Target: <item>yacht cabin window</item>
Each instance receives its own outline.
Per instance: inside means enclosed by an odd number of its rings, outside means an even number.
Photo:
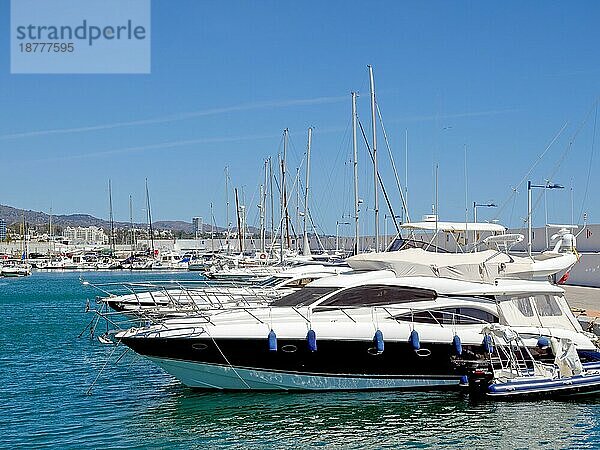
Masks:
[[[534,297],[534,301],[537,309],[540,316],[562,316],[562,311],[559,305],[554,296],[544,295],[539,295]]]
[[[517,298],[513,299],[513,303],[517,306],[518,310],[526,317],[532,317],[534,316],[534,312],[529,297],[520,297],[522,298]]]
[[[330,297],[318,305],[320,307],[324,306],[331,307],[349,307],[372,306],[377,306],[420,301],[429,301],[433,300],[437,297],[437,293],[433,290],[409,287],[382,285],[364,285],[344,290]]]
[[[285,287],[294,288],[301,288],[305,286],[311,282],[317,279],[318,278],[312,277],[307,277],[305,278],[295,279],[284,284]]]
[[[482,309],[470,307],[457,307],[455,308],[446,308],[405,313],[394,317],[395,320],[408,321],[419,323],[450,325],[464,325],[488,323],[498,323],[500,319],[496,315]]]
[[[314,302],[338,289],[335,287],[307,287],[276,300],[272,304],[272,306],[293,307],[300,307],[312,304]]]

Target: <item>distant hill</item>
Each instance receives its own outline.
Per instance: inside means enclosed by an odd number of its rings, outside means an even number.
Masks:
[[[16,208],[10,206],[0,205],[0,218],[4,219],[8,225],[22,222],[24,213],[26,223],[37,225],[45,225],[49,223],[50,215],[43,212]],[[83,227],[94,226],[109,230],[111,224],[106,220],[97,218],[88,214],[70,214],[68,215],[53,215],[52,220],[53,224],[63,227],[70,226],[75,227],[79,226]],[[183,221],[158,221],[153,223],[153,228],[160,230],[181,231],[185,233],[193,233],[193,224]],[[117,228],[129,227],[129,222],[114,222]],[[203,228],[205,232],[210,231],[210,225],[204,223]],[[223,227],[216,227],[214,231],[224,231]],[[147,225],[137,223],[136,227],[144,227]]]
[[[24,216],[26,222],[37,225],[48,224],[50,216],[44,212],[15,208],[10,206],[0,205],[0,218],[4,219],[8,225],[21,222]],[[106,228],[109,222],[86,214],[72,214],[70,215],[53,215],[52,219],[54,224],[61,226],[96,226]]]

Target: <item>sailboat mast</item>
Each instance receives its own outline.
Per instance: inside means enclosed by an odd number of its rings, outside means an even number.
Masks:
[[[371,108],[372,118],[372,146],[373,156],[374,178],[374,203],[375,225],[375,251],[378,252],[380,247],[379,238],[379,215],[378,192],[378,174],[377,151],[376,113],[375,87],[374,82],[373,69],[371,65],[367,66],[369,71],[370,85]]]
[[[135,230],[133,224],[133,214],[132,197],[130,193],[129,198],[129,209],[130,223],[131,245],[131,253],[132,257],[135,251]]]
[[[296,214],[294,231],[295,241],[295,249],[298,254],[299,250],[299,244],[300,246],[299,240],[300,218],[300,170],[299,166],[296,170],[296,179],[295,177],[296,183]]]
[[[234,189],[235,195],[235,201],[237,214],[237,218],[238,234],[240,246],[240,252],[242,255],[244,251],[243,244],[243,236],[244,232],[242,228],[240,213],[240,209],[238,195],[238,189],[236,188]]]
[[[264,253],[265,246],[264,235],[265,218],[264,213],[264,186],[262,183],[259,188],[260,202],[259,207],[260,231],[259,229],[260,237],[260,253]]]
[[[27,255],[26,234],[26,228],[25,213],[23,210],[22,229],[23,233],[22,246],[22,259],[25,259]]]
[[[269,186],[270,196],[271,228],[270,238],[271,240],[271,253],[273,248],[275,238],[274,231],[275,230],[274,225],[274,219],[275,215],[274,210],[274,200],[273,183],[273,179],[272,160],[270,156],[268,160],[269,168]]]
[[[352,128],[353,150],[353,160],[354,182],[354,198],[355,228],[354,251],[354,255],[358,254],[360,250],[359,245],[359,202],[358,179],[358,161],[357,138],[357,115],[356,102],[357,94],[352,91]]]
[[[108,182],[109,204],[109,220],[110,232],[109,243],[111,252],[111,256],[114,256],[115,249],[114,226],[113,216],[112,195],[112,188],[111,181],[109,178]]]
[[[145,180],[146,196],[147,204],[147,208],[149,227],[151,246],[152,254],[152,258],[154,258],[155,254],[154,239],[154,235],[153,231],[152,220],[150,202],[148,186],[147,177]]]
[[[285,177],[286,173],[287,154],[288,136],[289,130],[286,128],[284,131],[284,145],[282,165],[282,183],[283,201],[283,205],[285,217],[285,227],[286,243],[288,250],[291,246],[289,228],[289,213],[287,199],[287,189]]]
[[[405,195],[406,211],[408,214],[408,131],[406,128],[405,133]],[[409,222],[408,217],[405,221]]]
[[[225,168],[225,185],[226,207],[226,237],[225,241],[226,245],[226,253],[229,254],[229,247],[230,227],[229,206],[230,208],[229,197],[229,185],[228,187],[229,179],[229,174],[228,165]]]
[[[283,230],[284,216],[285,216],[284,211],[283,186],[281,182],[283,177],[282,175],[283,167],[281,156],[282,155],[278,154],[278,160],[279,178],[280,184],[279,188],[280,212],[280,218],[279,229],[278,229],[280,241],[279,243],[280,251],[280,262],[283,263],[284,238],[284,228]]]
[[[268,177],[268,160],[264,160],[264,183],[261,187],[261,191],[260,222],[260,231],[261,249],[261,253],[264,253],[266,248],[266,196]]]
[[[211,201],[210,205],[211,217],[211,252],[214,252],[214,217],[213,204]]]
[[[50,247],[52,247],[52,251],[54,251],[54,243],[52,227],[52,221],[53,215],[52,206],[50,206],[49,228],[49,240],[51,243],[51,245],[49,247],[49,253],[50,251]]]
[[[310,255],[310,246],[308,238],[307,222],[307,218],[309,214],[309,192],[310,170],[311,147],[312,141],[312,127],[309,127],[308,130],[307,151],[306,168],[306,172],[304,204],[303,229],[303,255]]]
[[[438,251],[438,244],[439,240],[438,236],[439,226],[439,214],[438,216],[439,200],[438,194],[439,182],[438,178],[439,166],[436,162],[435,169],[435,207],[434,205],[435,213],[435,237],[436,241],[435,250],[436,254]]]

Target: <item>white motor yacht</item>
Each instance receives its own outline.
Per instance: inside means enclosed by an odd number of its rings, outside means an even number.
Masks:
[[[584,332],[565,301],[563,289],[549,282],[548,276],[561,270],[568,270],[577,260],[573,236],[565,232],[552,253],[541,259],[514,257],[497,249],[468,253],[437,253],[414,248],[398,251],[356,255],[346,260],[355,271],[314,281],[304,288],[261,307],[229,308],[209,314],[192,314],[117,333],[116,337],[135,351],[149,358],[189,386],[226,389],[355,389],[418,388],[456,386],[468,371],[464,368],[485,358],[487,343],[484,328],[496,323],[514,328],[539,359],[549,357],[546,343],[551,339],[568,339],[574,342],[583,360],[600,361],[594,335]]]

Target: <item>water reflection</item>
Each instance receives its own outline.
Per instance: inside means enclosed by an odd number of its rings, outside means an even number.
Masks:
[[[151,420],[158,425],[148,437],[152,439],[183,434],[191,439],[225,447],[242,448],[256,446],[276,448],[287,447],[308,447],[324,445],[330,448],[396,448],[400,446],[424,448],[432,446],[450,448],[494,446],[500,448],[567,448],[592,446],[598,436],[598,402],[487,403],[472,403],[460,393],[446,392],[434,393],[412,392],[311,393],[204,393],[172,385],[165,389],[165,401],[149,409],[139,417],[140,424]]]

